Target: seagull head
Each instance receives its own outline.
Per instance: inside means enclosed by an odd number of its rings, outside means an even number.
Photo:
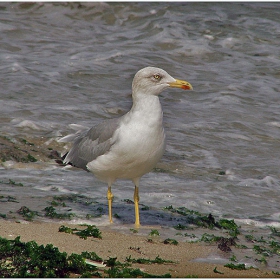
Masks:
[[[133,80],[132,87],[132,95],[144,94],[151,95],[158,95],[164,90],[170,87],[176,88],[180,88],[186,90],[192,90],[192,87],[190,83],[186,81],[176,79],[171,76],[164,70],[159,68],[153,67],[145,67],[137,72]]]

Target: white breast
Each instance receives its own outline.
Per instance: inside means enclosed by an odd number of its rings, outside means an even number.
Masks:
[[[163,155],[165,148],[165,136],[162,124],[162,109],[158,97],[154,96],[150,97],[145,102],[132,107],[132,108],[123,118],[120,127],[117,129],[112,138],[112,143],[114,143],[109,151],[88,164],[87,166],[90,171],[94,173],[96,177],[106,182],[111,181],[112,183],[115,179],[122,178],[130,179],[139,178],[152,169]]]

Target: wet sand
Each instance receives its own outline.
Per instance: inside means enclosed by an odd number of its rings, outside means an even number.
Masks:
[[[161,239],[157,238],[153,243],[149,242],[147,236],[141,236],[134,233],[124,234],[110,230],[110,227],[98,227],[102,235],[102,239],[93,238],[81,239],[76,235],[59,232],[60,223],[28,222],[19,222],[0,220],[0,236],[9,239],[13,239],[18,236],[21,236],[21,241],[26,242],[34,240],[40,245],[52,244],[62,252],[73,253],[80,253],[84,251],[93,252],[105,260],[115,256],[121,262],[125,261],[126,257],[152,259],[154,259],[158,256],[165,260],[170,260],[176,262],[169,264],[133,264],[132,267],[140,269],[150,274],[161,275],[169,273],[174,277],[178,277],[195,276],[201,278],[239,278],[244,277],[248,278],[267,277],[277,277],[269,270],[250,269],[242,270],[233,270],[220,264],[199,262],[193,261],[198,258],[204,258],[210,255],[215,255],[219,250],[216,245],[204,245],[201,243],[192,244],[194,243],[179,242],[179,245],[164,244]],[[223,274],[214,272],[215,268]],[[72,228],[80,226],[67,225]]]

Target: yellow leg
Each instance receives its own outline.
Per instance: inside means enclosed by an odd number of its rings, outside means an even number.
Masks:
[[[110,223],[113,223],[112,216],[112,205],[113,195],[111,191],[111,186],[108,186],[107,197],[108,201],[109,215],[109,219]]]
[[[135,187],[134,196],[135,212],[135,227],[138,228],[140,227],[140,223],[139,210],[139,189],[136,185]]]

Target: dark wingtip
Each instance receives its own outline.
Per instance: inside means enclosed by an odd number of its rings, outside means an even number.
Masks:
[[[68,152],[63,155],[64,156],[59,156],[61,155],[57,152],[59,151],[53,150],[52,150],[49,155],[48,157],[51,159],[55,159],[55,162],[60,165],[62,166],[66,166],[67,164],[64,163],[64,161],[68,153]],[[71,165],[73,164],[69,163],[67,163]]]

